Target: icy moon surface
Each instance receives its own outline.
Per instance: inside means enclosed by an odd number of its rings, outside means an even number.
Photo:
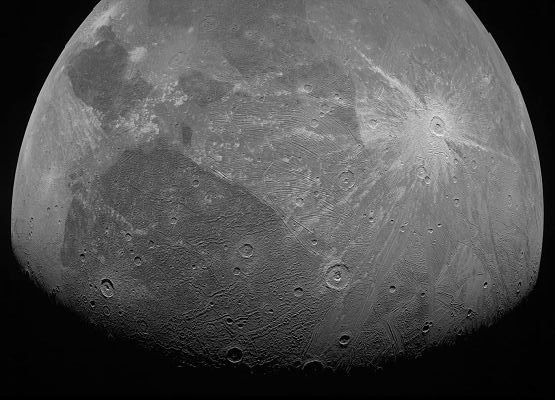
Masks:
[[[531,123],[519,89],[497,45],[467,4],[459,1],[136,1],[101,1],[68,42],[40,92],[21,146],[12,202],[12,247],[21,265],[42,288],[75,313],[109,333],[180,358],[186,365],[215,367],[241,363],[254,369],[377,367],[400,356],[413,357],[434,346],[444,346],[500,318],[532,290],[537,278],[543,235],[543,193],[538,155]]]

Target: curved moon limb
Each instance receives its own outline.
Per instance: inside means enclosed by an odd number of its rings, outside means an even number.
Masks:
[[[538,154],[530,120],[520,91],[501,52],[469,6],[462,2],[299,1],[121,1],[101,1],[77,30],[55,64],[38,97],[21,147],[12,200],[12,244],[20,264],[41,287],[70,309],[111,333],[159,350],[176,348],[188,365],[219,367],[240,364],[256,369],[348,370],[353,367],[378,367],[400,355],[416,356],[435,346],[449,345],[457,335],[470,333],[505,315],[533,289],[538,274],[543,232],[543,192]]]

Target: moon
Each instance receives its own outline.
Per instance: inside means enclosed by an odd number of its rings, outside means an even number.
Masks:
[[[464,1],[152,1],[101,1],[73,35],[46,80],[31,115],[19,155],[12,200],[12,246],[19,263],[35,282],[65,306],[107,334],[125,338],[164,354],[171,352],[185,365],[214,368],[242,365],[253,370],[377,368],[402,357],[417,357],[432,348],[452,345],[457,336],[469,334],[501,318],[527,296],[536,283],[541,255],[544,211],[541,173],[533,130],[522,95],[498,46]]]

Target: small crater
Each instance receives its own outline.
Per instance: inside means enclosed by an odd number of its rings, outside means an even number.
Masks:
[[[134,258],[134,262],[135,266],[140,266],[142,265],[142,261],[141,257],[137,256]]]
[[[439,137],[443,137],[445,134],[445,126],[444,122],[440,117],[436,116],[434,116],[431,121],[430,124],[430,131],[435,135]]]
[[[421,165],[417,169],[417,177],[422,180],[424,180],[427,175],[427,172],[425,167]]]
[[[303,294],[303,289],[300,287],[296,287],[293,292],[294,296],[297,297],[301,297]]]
[[[202,32],[208,32],[214,30],[218,25],[218,20],[215,16],[211,15],[206,15],[201,21],[199,25],[201,33]]]
[[[102,279],[100,286],[100,290],[102,295],[106,298],[111,298],[114,294],[114,290],[112,282],[108,279]]]
[[[455,207],[459,207],[460,203],[460,202],[459,198],[456,198],[452,201],[454,201],[454,205]]]
[[[198,179],[194,179],[192,182],[192,186],[196,188],[199,187],[200,183]]]
[[[306,93],[311,93],[313,90],[313,86],[309,84],[305,84],[303,88]]]
[[[349,275],[349,271],[346,265],[342,263],[337,263],[329,268],[326,273],[326,285],[331,288],[337,290],[342,290],[348,285],[350,276]]]
[[[340,336],[339,340],[339,344],[343,347],[349,346],[347,345],[349,344],[351,337],[350,339],[350,335],[346,334],[344,334]]]
[[[143,335],[148,333],[148,325],[145,320],[140,320],[138,321],[139,329],[140,333],[143,334]]]
[[[239,250],[240,255],[244,258],[248,258],[252,257],[254,250],[252,245],[248,243],[246,243],[242,245]]]
[[[348,190],[352,188],[355,184],[355,176],[353,172],[349,170],[346,170],[339,175],[338,180],[338,184],[340,188],[344,190]]]
[[[426,185],[430,185],[431,183],[431,178],[429,176],[425,176],[424,181],[424,182]]]
[[[187,52],[183,51],[184,52],[179,52],[174,55],[170,60],[167,66],[171,69],[176,69],[182,66],[184,66],[187,60]]]
[[[129,242],[130,241],[132,240],[132,236],[128,231],[125,235],[125,240]]]
[[[317,128],[319,125],[319,121],[315,119],[312,119],[310,122],[310,126],[313,128]]]
[[[487,289],[488,285],[488,283],[486,280],[483,284],[483,288],[486,289]]]
[[[395,293],[396,291],[396,286],[392,285],[389,287],[389,293]]]
[[[316,375],[322,372],[324,368],[323,364],[320,360],[316,359],[312,359],[314,360],[309,360],[305,362],[302,368],[303,373],[310,375]]]
[[[239,267],[235,267],[233,270],[233,274],[236,276],[238,276],[239,275],[241,271]]]
[[[231,347],[227,352],[227,360],[232,363],[238,363],[242,360],[243,354],[242,350],[240,348],[236,347]]]

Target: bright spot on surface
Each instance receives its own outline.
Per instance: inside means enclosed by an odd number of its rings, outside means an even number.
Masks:
[[[130,51],[130,53],[129,58],[131,62],[138,62],[142,60],[146,55],[147,51],[145,47],[137,47]]]

